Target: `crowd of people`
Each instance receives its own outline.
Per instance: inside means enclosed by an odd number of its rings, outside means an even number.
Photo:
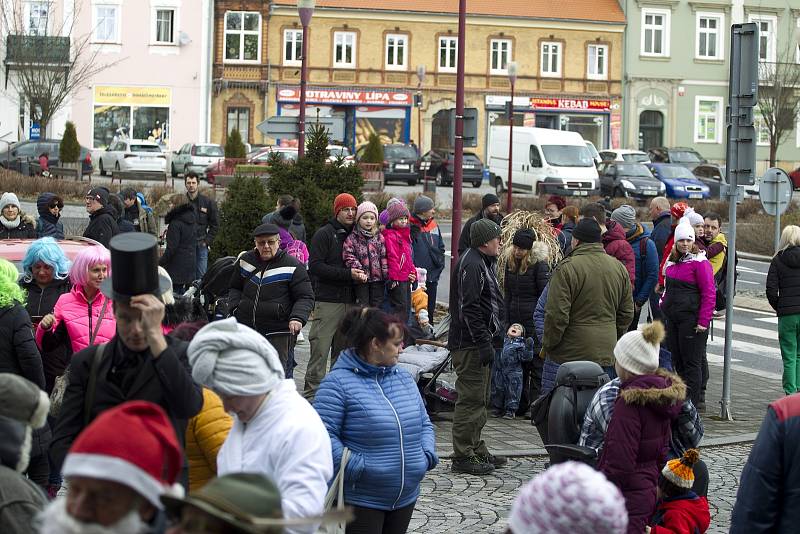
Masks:
[[[297,199],[285,194],[252,232],[253,247],[234,258],[227,299],[228,318],[212,321],[184,290],[207,271],[208,249],[219,226],[215,202],[197,192],[197,176],[187,174],[186,193],[171,196],[163,253],[158,249],[159,224],[140,193],[93,188],[85,197],[90,223],[85,234],[101,244],[84,248],[71,262],[59,246],[61,199],[48,192],[38,197],[39,222],[25,215],[12,192],[2,195],[0,223],[7,234],[22,226],[33,239],[19,273],[12,263],[0,259],[0,427],[8,428],[0,457],[0,523],[7,532],[103,532],[315,532],[320,523],[342,522],[328,511],[338,483],[352,514],[346,532],[406,532],[425,476],[438,465],[434,430],[416,381],[396,364],[405,345],[432,334],[438,282],[445,267],[445,246],[432,199],[420,194],[409,204],[396,197],[382,210],[345,192],[334,197],[330,219],[308,238]],[[452,436],[452,471],[482,477],[507,465],[507,459],[491,452],[481,435],[489,416],[507,419],[528,417],[533,402],[553,392],[560,366],[572,361],[595,361],[610,378],[588,405],[579,443],[595,452],[596,469],[570,462],[553,466],[522,489],[511,509],[508,532],[703,532],[709,527],[708,472],[696,449],[702,437],[708,367],[705,346],[731,261],[719,217],[658,196],[648,206],[654,229],[648,231],[633,206],[571,205],[559,196],[548,197],[539,227],[517,227],[509,244],[502,243],[504,220],[497,195],[489,194],[463,228],[450,283],[448,349],[456,376]],[[796,392],[800,280],[794,273],[800,228],[788,227],[768,277],[768,295],[779,316],[786,394]],[[765,483],[758,470],[782,439],[773,434],[795,419],[800,406],[787,400],[774,404],[743,480],[756,487]],[[307,324],[310,355],[302,389],[293,380],[295,344]],[[758,497],[741,493],[741,521],[758,521]],[[570,502],[588,511],[573,519],[562,516]],[[603,504],[602,518],[589,510]]]

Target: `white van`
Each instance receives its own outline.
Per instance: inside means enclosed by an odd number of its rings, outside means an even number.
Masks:
[[[530,127],[514,127],[513,132],[512,191],[575,196],[599,195],[599,181],[594,159],[581,135],[576,132]],[[498,194],[507,189],[508,183],[509,126],[491,126],[490,143],[487,157],[490,172],[495,176],[494,183]]]

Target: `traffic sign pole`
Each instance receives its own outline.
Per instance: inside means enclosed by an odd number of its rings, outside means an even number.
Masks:
[[[777,254],[780,239],[781,229],[780,219],[783,212],[785,212],[791,202],[793,190],[793,185],[788,175],[781,169],[776,167],[768,169],[762,178],[759,190],[759,196],[763,207],[766,213],[775,217],[775,226],[774,249]]]

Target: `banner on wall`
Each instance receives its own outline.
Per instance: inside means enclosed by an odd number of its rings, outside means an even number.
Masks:
[[[116,86],[94,86],[94,103],[137,105],[160,106],[169,106],[171,103],[171,88],[165,87]]]
[[[611,107],[611,101],[607,99],[588,99],[564,98],[542,97],[530,97],[530,107],[534,109],[548,110],[565,110],[588,111],[610,111]]]
[[[411,106],[412,96],[409,92],[401,91],[378,91],[351,89],[307,89],[306,94],[307,103],[346,104],[359,105]],[[300,88],[280,88],[277,93],[277,101],[282,102],[300,102]]]

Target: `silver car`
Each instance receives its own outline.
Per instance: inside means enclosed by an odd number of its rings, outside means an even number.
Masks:
[[[224,150],[219,144],[213,144],[187,143],[178,150],[173,153],[171,160],[171,176],[176,177],[180,174],[186,175],[189,172],[196,172],[198,176],[203,177],[207,166],[215,164],[224,157]]]

